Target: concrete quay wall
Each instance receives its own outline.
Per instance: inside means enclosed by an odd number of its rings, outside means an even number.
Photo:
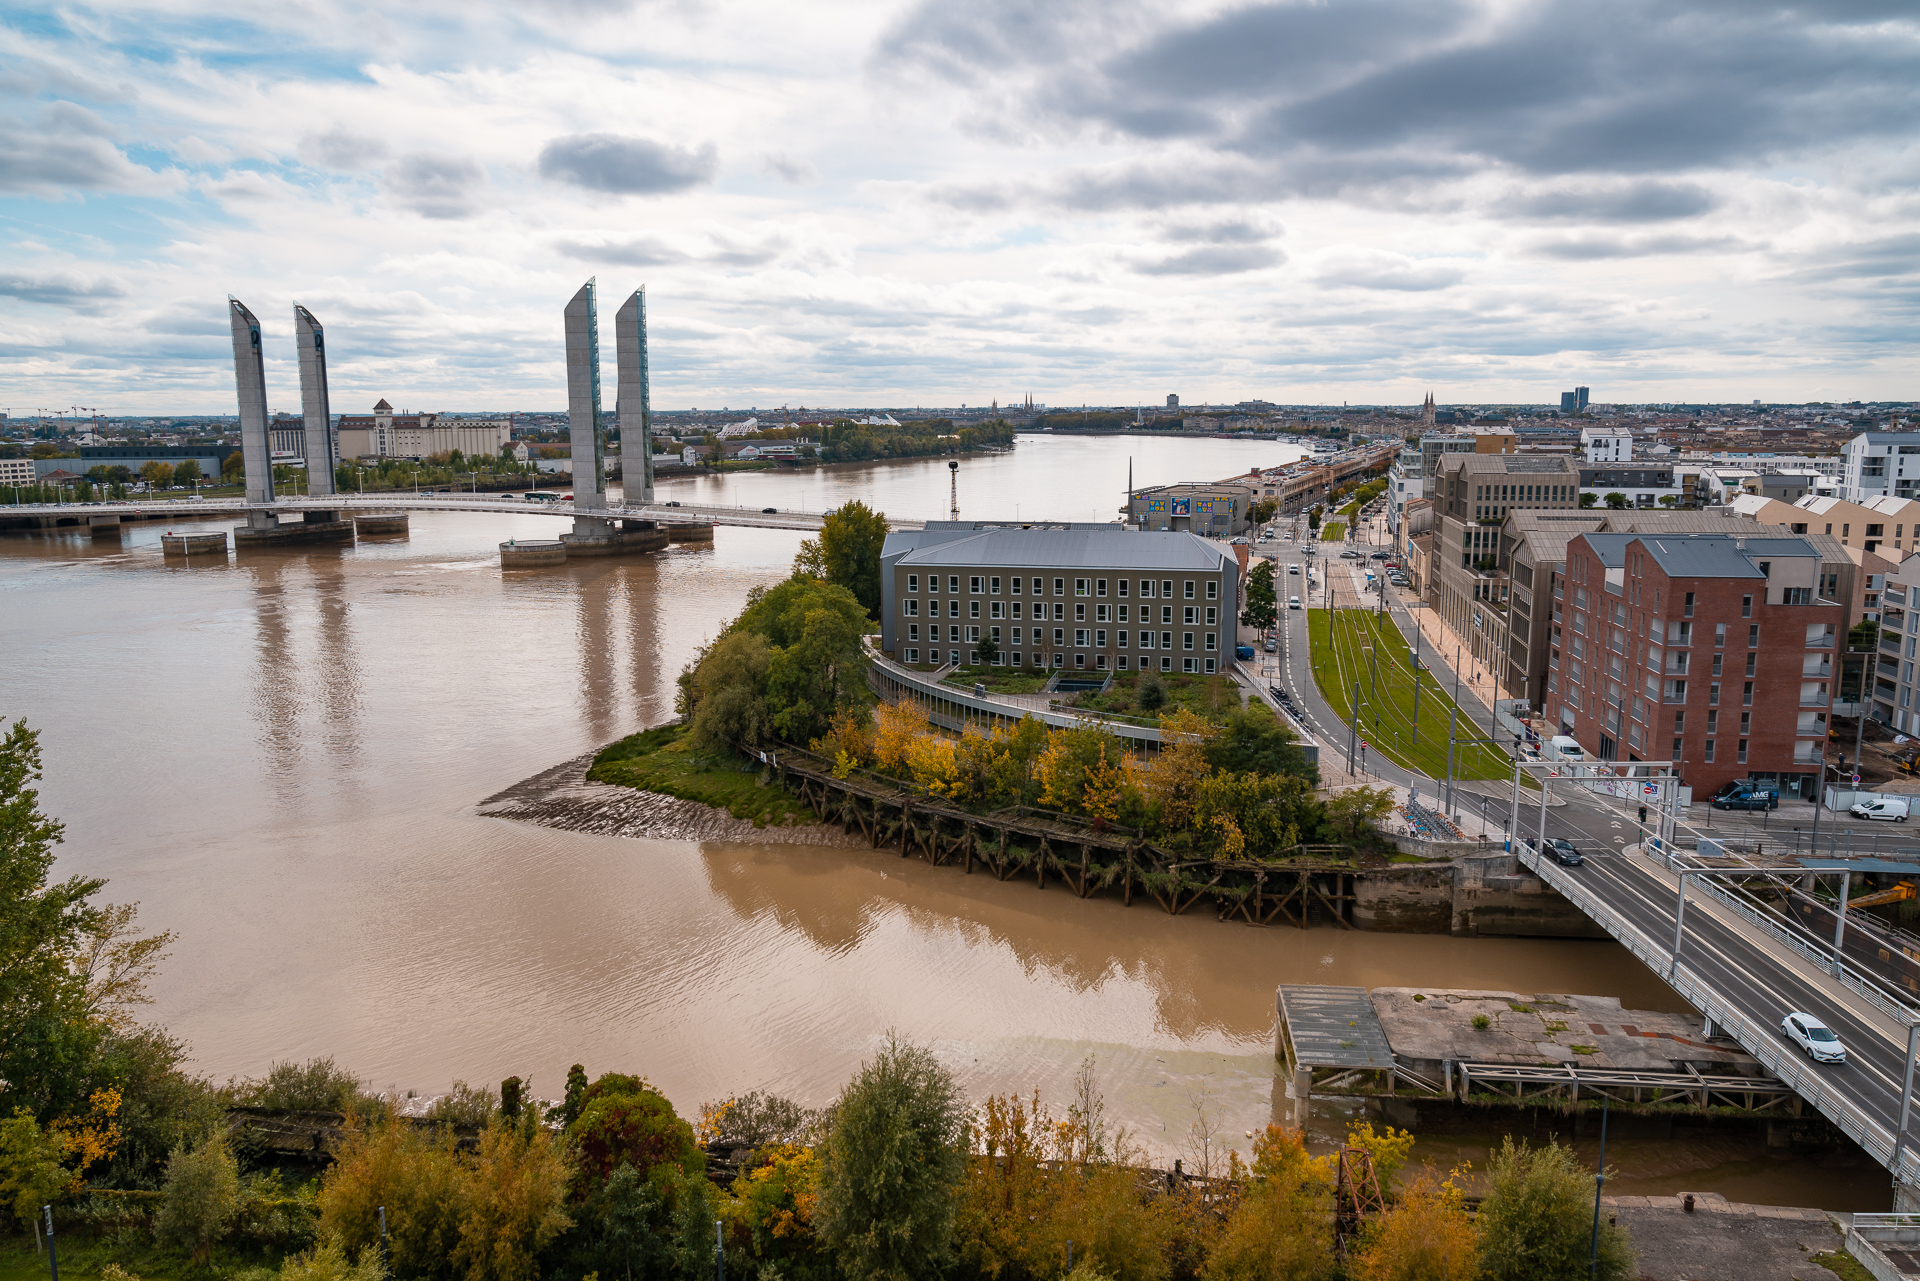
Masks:
[[[1404,852],[1446,861],[1369,871],[1355,878],[1353,922],[1357,928],[1385,932],[1491,936],[1606,938],[1605,932],[1562,895],[1524,869],[1495,842],[1428,843],[1397,837],[1395,842]]]

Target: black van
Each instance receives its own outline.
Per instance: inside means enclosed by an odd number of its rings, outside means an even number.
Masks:
[[[1734,781],[1726,784],[1711,799],[1710,803],[1713,808],[1724,810],[1744,809],[1751,810],[1770,810],[1778,807],[1779,791],[1774,785],[1749,781]]]

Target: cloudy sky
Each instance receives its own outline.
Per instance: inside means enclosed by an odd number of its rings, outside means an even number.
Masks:
[[[334,0],[243,7],[176,0],[104,6],[23,2],[0,11],[0,411],[84,403],[115,412],[234,412],[224,295],[239,296],[268,324],[273,406],[297,409],[289,304],[298,299],[328,325],[335,407],[538,408],[564,404],[560,309],[587,276],[598,276],[604,331],[632,288],[648,287],[657,407],[979,403],[1029,394],[1049,404],[1231,401],[1255,395],[1280,402],[1543,401],[1580,382],[1599,400],[1920,398],[1920,8],[1911,0],[1351,0],[1242,4],[1120,0],[458,0],[379,7]]]

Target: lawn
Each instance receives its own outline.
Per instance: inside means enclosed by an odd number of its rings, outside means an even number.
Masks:
[[[1403,635],[1390,619],[1369,611],[1312,609],[1308,620],[1313,672],[1321,693],[1343,725],[1351,714],[1351,697],[1356,680],[1359,686],[1361,736],[1373,752],[1383,753],[1400,765],[1428,777],[1446,776],[1449,716],[1454,704],[1431,671],[1421,672],[1417,738],[1413,724],[1414,678],[1411,653]],[[1455,777],[1466,779],[1511,778],[1511,757],[1481,744],[1455,745]],[[1463,715],[1458,718],[1457,734],[1480,737],[1485,731]]]
[[[816,821],[811,809],[776,783],[761,781],[762,765],[734,755],[708,755],[696,752],[682,725],[672,723],[619,740],[600,751],[586,777],[591,781],[622,785],[727,809],[735,818],[753,822],[756,827],[784,824],[789,819],[801,823]]]
[[[1332,521],[1322,527],[1321,536],[1322,541],[1336,542],[1345,540],[1346,523],[1342,521]]]
[[[1136,688],[1140,673],[1116,673],[1106,691],[1085,693],[1070,699],[1070,705],[1113,715],[1124,715],[1156,722],[1159,716],[1183,706],[1211,720],[1219,720],[1243,705],[1239,685],[1229,676],[1179,673],[1154,673],[1167,693],[1166,703],[1157,711],[1144,711],[1136,702]]]
[[[1049,679],[1048,670],[1036,668],[1014,668],[1003,666],[972,666],[958,668],[942,679],[943,683],[970,693],[976,683],[984,684],[991,694],[1027,694],[1039,692]]]

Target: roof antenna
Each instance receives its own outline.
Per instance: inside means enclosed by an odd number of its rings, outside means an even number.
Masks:
[[[958,461],[949,460],[950,476],[950,520],[958,522],[960,516],[957,499],[957,479]]]

